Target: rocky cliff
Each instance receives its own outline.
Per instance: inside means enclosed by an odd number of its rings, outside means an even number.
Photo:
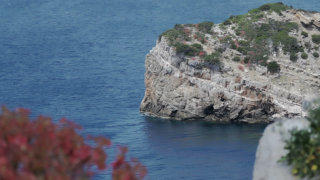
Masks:
[[[305,112],[301,106],[302,100],[307,96],[320,94],[320,61],[319,56],[320,34],[320,13],[293,9],[280,3],[275,4],[267,4],[250,11],[246,15],[232,16],[221,24],[214,24],[210,22],[195,24],[176,25],[173,29],[164,32],[159,38],[156,45],[146,57],[146,68],[145,79],[146,91],[140,107],[141,113],[180,120],[190,120],[197,119],[213,121],[238,122],[268,122],[280,117],[304,116]]]

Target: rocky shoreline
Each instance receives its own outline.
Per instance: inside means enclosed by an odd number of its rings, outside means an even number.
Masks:
[[[207,31],[203,31],[200,24],[196,25],[178,25],[174,28],[184,36],[168,33],[161,36],[156,45],[146,57],[145,64],[146,68],[145,79],[146,91],[140,107],[141,112],[150,115],[179,120],[203,120],[221,122],[244,122],[248,123],[271,122],[278,118],[304,117],[306,113],[302,107],[302,102],[306,97],[320,94],[320,60],[316,55],[319,51],[318,42],[313,39],[315,35],[320,34],[319,27],[319,13],[296,10],[281,4],[276,4],[285,7],[281,11],[265,10],[261,6],[258,10],[250,11],[246,15],[231,17],[224,23],[212,25]],[[280,39],[277,45],[276,38],[281,31],[272,27],[279,22],[285,22],[289,25],[294,27],[287,31],[289,40],[296,39],[296,44],[287,47],[285,40]],[[248,35],[250,31],[244,26],[242,21],[248,21],[249,18],[252,28],[260,28],[268,24],[269,37],[257,34],[253,36]],[[271,73],[268,65],[275,61],[279,66],[280,71]],[[263,54],[256,55],[252,52],[257,48],[265,48]],[[189,51],[180,52],[180,44],[185,48],[189,47]],[[248,39],[251,37],[257,37],[260,39]],[[293,55],[297,56],[295,60],[291,59]],[[199,47],[199,53],[195,50]],[[240,17],[245,20],[239,21]],[[244,52],[245,47],[249,50]],[[298,47],[299,51],[294,50]]]

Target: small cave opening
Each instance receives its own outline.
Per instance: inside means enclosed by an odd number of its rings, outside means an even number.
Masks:
[[[208,106],[204,109],[204,114],[206,115],[210,115],[214,113],[214,107],[213,106],[215,105],[212,104]]]
[[[170,117],[175,117],[178,111],[179,110],[173,110],[170,115]]]

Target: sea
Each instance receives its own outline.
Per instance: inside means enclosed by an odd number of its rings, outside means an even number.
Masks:
[[[131,0],[0,0],[0,104],[13,109],[23,107],[30,109],[33,117],[43,114],[52,117],[55,122],[64,117],[75,122],[83,127],[81,134],[85,136],[89,134],[109,137],[114,145],[106,150],[110,155],[107,163],[111,162],[119,146],[129,147],[128,159],[136,158],[149,169],[146,179],[163,180],[189,179],[194,180],[210,179],[225,180],[251,180],[257,145],[266,125],[230,124],[220,124],[204,122],[181,122],[145,116],[139,112],[139,106],[145,92],[144,79],[145,68],[144,63],[146,54],[155,46],[157,38],[161,33],[177,24],[197,23],[205,21],[222,22],[231,15],[242,14],[265,3],[276,2],[280,0]],[[320,0],[284,0],[283,2],[296,8],[320,11]],[[111,170],[98,173],[93,179],[111,179]]]

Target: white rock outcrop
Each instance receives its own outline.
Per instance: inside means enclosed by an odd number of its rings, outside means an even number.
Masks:
[[[145,95],[141,103],[140,109],[141,113],[180,120],[198,119],[212,121],[237,122],[246,122],[250,123],[263,122],[269,122],[282,117],[292,118],[293,117],[304,117],[306,114],[302,107],[302,100],[309,95],[320,95],[320,61],[312,55],[313,51],[308,51],[309,59],[307,60],[299,58],[297,62],[293,62],[289,60],[290,55],[286,53],[279,47],[277,51],[271,52],[268,62],[275,61],[280,65],[281,69],[280,73],[275,75],[268,73],[267,68],[263,66],[250,66],[233,61],[234,56],[245,57],[237,51],[224,44],[221,39],[229,36],[241,39],[244,37],[236,36],[234,30],[236,26],[235,24],[222,28],[217,24],[212,27],[212,34],[206,34],[207,42],[203,44],[203,48],[208,54],[217,51],[218,48],[225,48],[220,60],[223,64],[222,68],[214,65],[205,65],[206,62],[198,56],[192,57],[177,54],[175,48],[169,45],[169,40],[165,37],[160,38],[155,46],[146,57],[145,66],[146,66],[145,81],[146,88]],[[302,13],[295,15],[301,11],[293,10],[282,11],[281,17],[277,13],[265,14],[266,17],[256,23],[266,23],[270,20],[276,20],[280,22],[293,22],[298,24],[299,28],[289,35],[294,36],[302,47],[308,43],[316,50],[317,44],[313,43],[310,36],[313,34],[320,34],[319,30],[312,24],[312,28],[306,27],[301,23]],[[186,31],[191,32],[191,38],[195,35],[196,27],[192,26],[185,29]],[[300,34],[303,30],[309,33],[309,37],[304,37]],[[198,43],[202,43],[194,39],[185,44]],[[318,17],[320,13],[313,13],[313,17]]]
[[[285,141],[290,137],[290,130],[297,129],[301,130],[302,129],[306,129],[309,127],[309,123],[306,119],[298,118],[296,119],[287,119],[276,122],[268,126],[265,130],[261,139],[260,140],[256,154],[256,158],[254,167],[253,178],[255,180],[296,180],[301,179],[297,177],[292,175],[291,171],[291,167],[282,162],[278,162],[282,156],[286,155],[287,151],[284,149],[285,145]]]

